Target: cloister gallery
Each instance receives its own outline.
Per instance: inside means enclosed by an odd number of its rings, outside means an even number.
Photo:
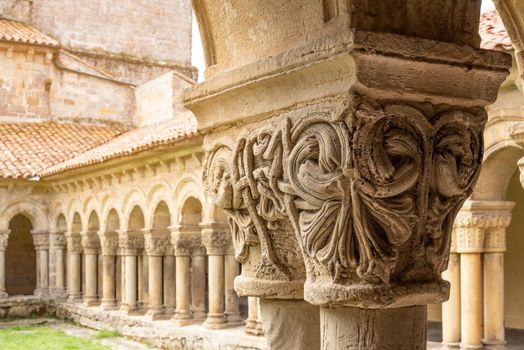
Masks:
[[[427,319],[442,330],[442,338],[429,343],[431,347],[504,348],[507,329],[524,329],[523,261],[524,197],[518,166],[524,172],[524,101],[522,87],[524,60],[524,1],[494,0],[497,10],[480,14],[481,0],[369,1],[365,0],[271,1],[192,0],[125,1],[1,0],[0,15],[0,316],[22,317],[45,312],[94,328],[110,327],[165,349],[424,349],[427,345]],[[198,22],[206,64],[205,80],[197,84],[197,70],[191,66],[191,36],[192,10]]]

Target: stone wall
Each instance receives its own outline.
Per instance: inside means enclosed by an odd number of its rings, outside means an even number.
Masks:
[[[32,0],[2,0],[0,3],[0,17],[19,21],[28,22],[30,21],[31,13],[31,8]]]
[[[177,62],[184,64],[190,64],[191,54],[191,2],[187,0],[127,0],[116,2],[109,0],[92,0],[88,1],[72,0],[33,0],[32,11],[32,24],[40,30],[60,41],[63,47],[80,50],[84,50],[130,56],[159,61]]]
[[[184,108],[182,100],[182,92],[184,88],[192,85],[192,82],[172,71],[171,71],[136,88],[135,92],[136,98],[136,121],[138,125],[147,125],[168,119],[177,118],[182,122],[188,118],[194,118],[191,112]]]

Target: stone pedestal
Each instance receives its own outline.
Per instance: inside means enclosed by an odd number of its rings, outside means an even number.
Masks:
[[[68,300],[72,301],[76,301],[80,300],[82,296],[81,291],[81,278],[82,274],[81,263],[82,259],[81,255],[82,251],[81,235],[72,233],[74,234],[66,234],[69,257],[67,273],[68,279]]]
[[[5,252],[7,248],[9,235],[9,231],[1,231],[0,234],[0,298],[4,298],[8,297],[6,290],[5,282],[6,278],[5,263]]]
[[[103,281],[102,284],[103,288],[102,293],[102,308],[105,310],[112,310],[117,308],[116,289],[116,257],[118,245],[118,236],[116,232],[103,232],[99,233],[102,250],[102,277]]]
[[[288,313],[264,312],[265,304],[303,300],[321,308],[322,348],[327,349],[425,349],[426,304],[446,301],[450,285],[440,277],[447,268],[453,220],[478,178],[483,157],[483,134],[486,118],[485,106],[495,101],[499,87],[507,75],[511,59],[504,53],[479,50],[478,26],[481,1],[460,0],[452,5],[446,0],[417,2],[401,1],[327,1],[322,4],[293,0],[260,5],[259,1],[248,0],[232,5],[224,0],[201,0],[194,8],[206,38],[207,80],[185,91],[184,105],[196,115],[200,130],[205,132],[204,148],[206,152],[204,179],[208,198],[226,213],[231,228],[236,259],[243,264],[241,275],[234,280],[238,295],[261,296],[264,331],[273,349],[312,349],[321,346],[304,340],[319,337],[318,332],[300,332],[294,344],[275,328]],[[474,276],[472,288],[480,289],[480,255],[474,251],[461,261],[461,272]],[[466,304],[462,298],[462,310],[477,320],[476,299]],[[257,18],[257,25],[271,31],[249,31],[251,18]]]
[[[164,311],[163,304],[163,289],[162,291],[163,279],[162,275],[163,267],[163,255],[165,254],[169,241],[169,232],[165,231],[155,231],[153,230],[145,235],[145,248],[148,259],[149,277],[148,275],[149,287],[149,307],[146,315],[153,320],[159,319],[163,318]]]

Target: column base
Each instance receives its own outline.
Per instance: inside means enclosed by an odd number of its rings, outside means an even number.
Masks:
[[[150,308],[146,313],[145,315],[147,319],[152,321],[159,320],[163,320],[167,319],[163,309],[162,308],[152,309]]]
[[[230,313],[226,312],[225,311],[226,322],[232,324],[236,324],[241,325],[239,324],[244,324],[244,320],[241,317],[239,312]]]
[[[176,326],[184,326],[191,325],[199,322],[191,317],[191,315],[189,311],[181,312],[176,310],[174,315],[171,319]]]
[[[50,289],[50,293],[49,294],[55,298],[67,298],[68,296],[67,292],[65,289],[61,288],[52,288],[54,289]]]
[[[5,291],[0,291],[0,298],[7,298],[9,296],[7,292]]]
[[[207,315],[205,312],[201,311],[193,311],[191,317],[193,319],[197,321],[203,322],[206,320],[207,316]]]
[[[247,334],[257,336],[263,335],[263,332],[261,327],[258,327],[258,323],[255,321],[248,320],[247,322],[246,320],[245,333]]]
[[[176,311],[174,307],[165,307],[164,312],[165,316],[166,314],[166,319],[169,319],[173,317]]]
[[[460,346],[460,342],[443,342],[442,344],[446,346],[448,348],[459,348]]]
[[[212,329],[221,329],[226,328],[228,327],[224,315],[220,313],[218,314],[213,314],[209,313],[206,319],[203,324],[205,328]]]
[[[114,310],[118,309],[116,299],[102,299],[101,305],[104,311],[105,310]]]
[[[485,347],[482,345],[473,345],[465,344],[461,343],[460,345],[460,349],[482,349]]]
[[[70,293],[67,300],[70,302],[78,302],[82,300],[82,295],[80,293],[76,293],[72,294]]]
[[[33,295],[39,297],[45,297],[49,296],[49,289],[47,288],[38,288],[34,290]]]
[[[505,345],[508,343],[504,340],[487,340],[483,339],[483,344],[487,346],[494,346],[501,345]]]
[[[100,304],[97,298],[95,297],[84,297],[83,300],[83,305],[87,306],[88,307],[97,306]]]

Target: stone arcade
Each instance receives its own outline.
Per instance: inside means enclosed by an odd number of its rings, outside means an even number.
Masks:
[[[0,77],[0,176],[0,310],[4,315],[21,316],[46,310],[91,327],[115,327],[126,335],[145,339],[160,347],[175,349],[426,349],[426,320],[441,319],[445,344],[465,348],[504,344],[504,264],[505,238],[514,203],[506,198],[507,184],[524,154],[522,64],[524,9],[518,0],[495,1],[509,34],[493,38],[492,18],[484,16],[479,38],[480,0],[368,1],[364,0],[268,1],[194,0],[192,4],[203,42],[206,63],[205,80],[197,85],[195,70],[190,66],[191,2],[168,0],[117,6],[106,0],[92,0],[86,7],[63,0],[5,0],[0,5],[0,64],[6,73]]]

